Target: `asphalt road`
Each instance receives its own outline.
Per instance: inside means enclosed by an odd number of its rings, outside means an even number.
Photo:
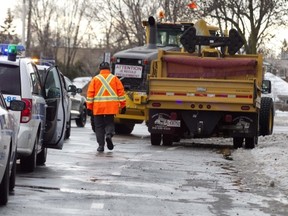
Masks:
[[[48,155],[46,165],[37,167],[34,173],[25,173],[18,170],[15,191],[10,195],[8,205],[0,208],[0,215],[11,216],[44,216],[48,215],[59,216],[84,216],[88,215],[111,216],[195,216],[249,216],[288,215],[288,206],[274,199],[276,194],[282,193],[271,188],[256,187],[252,190],[248,190],[245,185],[241,184],[241,175],[246,175],[235,168],[234,161],[229,158],[231,151],[231,142],[223,139],[214,139],[186,141],[169,146],[151,146],[149,134],[145,125],[138,125],[130,136],[114,136],[115,149],[111,151],[106,149],[104,153],[97,153],[96,138],[89,125],[84,128],[78,128],[73,124],[70,139],[66,141],[63,150],[48,150]]]

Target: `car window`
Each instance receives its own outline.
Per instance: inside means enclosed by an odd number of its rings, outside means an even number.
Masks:
[[[60,98],[61,92],[61,84],[58,76],[58,72],[56,68],[55,67],[51,69],[48,74],[47,79],[45,83],[45,88],[46,94],[48,98]]]
[[[30,73],[30,77],[32,84],[32,93],[34,94],[41,95],[41,88],[40,79],[38,75],[36,67],[30,63],[28,66],[29,68],[29,70],[34,71]]]
[[[20,69],[19,66],[4,64],[0,64],[0,91],[4,94],[20,95],[21,93],[20,73]]]

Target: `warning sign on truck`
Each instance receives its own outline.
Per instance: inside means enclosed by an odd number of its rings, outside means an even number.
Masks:
[[[131,78],[141,78],[142,76],[142,66],[129,65],[125,65],[117,64],[115,66],[115,75],[117,76]]]

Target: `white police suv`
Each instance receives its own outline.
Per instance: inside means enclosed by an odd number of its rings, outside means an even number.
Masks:
[[[3,95],[0,92],[0,205],[3,205],[7,204],[9,191],[11,191],[14,189],[16,176],[16,161],[17,137],[19,129],[19,124],[16,120],[11,110],[18,111],[18,112],[23,110],[25,106],[25,102],[15,100],[11,101],[9,108],[5,102]]]
[[[32,172],[37,164],[43,164],[46,162],[47,148],[51,148],[62,149],[64,140],[66,124],[65,117],[66,113],[64,103],[63,82],[60,74],[56,67],[46,73],[45,77],[41,78],[34,62],[29,58],[16,57],[18,52],[24,51],[24,46],[0,44],[0,90],[3,94],[8,105],[13,100],[22,100],[26,105],[24,110],[20,112],[15,112],[16,119],[20,124],[20,128],[18,138],[17,154],[20,161],[21,168],[25,171]]]

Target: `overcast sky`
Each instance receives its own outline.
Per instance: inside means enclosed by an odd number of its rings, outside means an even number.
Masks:
[[[275,50],[279,50],[277,53],[276,51],[277,55],[280,51],[280,48],[284,39],[286,39],[288,42],[288,28],[286,29],[279,29],[275,30],[277,35],[275,36],[277,37],[269,41],[270,42],[265,45],[267,46],[271,49]],[[10,8],[12,12],[14,10],[17,2],[20,2],[25,0],[1,0],[0,15],[0,25],[2,25],[7,15],[7,11],[9,7]],[[22,23],[21,19],[17,18],[14,18],[14,23],[16,27],[16,33],[21,36],[22,32]]]
[[[2,24],[4,21],[7,14],[7,11],[9,7],[12,11],[13,10],[16,4],[17,0],[3,0],[1,1],[0,14],[0,23]]]

